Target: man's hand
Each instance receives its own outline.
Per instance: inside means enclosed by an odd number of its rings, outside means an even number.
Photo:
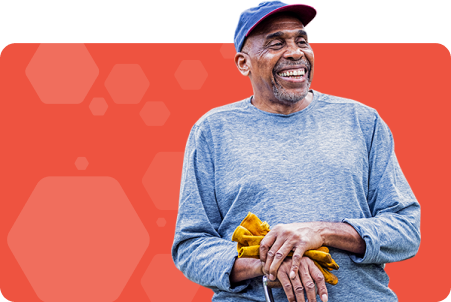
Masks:
[[[277,277],[283,288],[286,294],[288,301],[293,302],[295,301],[300,302],[305,302],[304,295],[304,290],[306,294],[309,302],[317,302],[316,297],[315,282],[317,287],[319,296],[320,296],[323,302],[328,302],[328,295],[324,277],[320,270],[316,266],[310,258],[306,257],[302,257],[300,263],[299,273],[296,274],[295,278],[290,278],[289,276],[292,266],[292,258],[285,258],[277,272]]]
[[[290,271],[289,276],[293,281],[298,274],[298,270],[305,251],[318,248],[324,244],[324,240],[320,234],[321,224],[320,222],[309,222],[305,223],[297,223],[276,225],[262,240],[260,244],[260,260],[265,263],[264,266],[264,271],[269,273],[269,279],[274,281],[280,266],[288,254],[293,250],[291,273]]]

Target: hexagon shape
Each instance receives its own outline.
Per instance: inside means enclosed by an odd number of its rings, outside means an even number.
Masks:
[[[220,52],[224,59],[232,59],[235,57],[236,51],[233,43],[225,43],[221,45]]]
[[[193,299],[200,286],[186,278],[176,267],[172,259],[170,254],[156,254],[153,258],[149,266],[141,279],[141,283],[150,301],[155,302],[178,301],[191,302]]]
[[[137,64],[116,64],[105,81],[105,86],[116,104],[135,104],[139,103],[147,90],[149,86],[149,82],[141,67]]]
[[[208,74],[201,62],[202,61],[196,60],[183,60],[180,64],[175,73],[175,77],[180,86],[184,90],[199,90],[202,86],[207,78]]]
[[[87,157],[78,157],[75,162],[75,165],[78,170],[85,170],[87,167],[89,163],[87,159],[85,158]]]
[[[146,102],[140,112],[141,117],[147,126],[163,126],[170,114],[170,113],[166,106],[163,102],[159,101],[150,101]]]
[[[45,177],[39,181],[18,217],[8,235],[7,240],[8,245],[37,295],[42,301],[49,302],[66,301],[70,302],[83,301],[115,301],[121,293],[149,244],[149,236],[147,232],[119,183],[111,177],[87,176],[79,177]]]
[[[161,152],[156,154],[154,158],[142,179],[145,188],[150,197],[157,209],[162,210],[177,210],[178,206],[180,187],[184,152]]]
[[[94,97],[89,106],[89,107],[93,115],[98,116],[103,116],[105,113],[108,107],[108,105],[103,97],[97,97],[95,99]]]
[[[156,222],[156,223],[158,226],[159,227],[164,227],[166,224],[166,219],[164,218],[158,218]]]
[[[42,102],[46,104],[78,104],[83,101],[93,84],[99,73],[98,68],[84,44],[40,44],[25,71],[26,75]]]

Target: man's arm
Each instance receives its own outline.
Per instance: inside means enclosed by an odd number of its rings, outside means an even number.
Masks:
[[[343,250],[351,252],[355,254],[359,254],[363,255],[366,249],[366,243],[362,238],[352,226],[346,223],[318,222],[321,235],[324,239],[323,245],[330,247],[334,247]]]
[[[363,255],[366,248],[366,243],[353,227],[346,223],[316,222],[312,222],[308,223],[279,225],[286,228],[286,231],[284,238],[292,232],[301,233],[303,228],[315,232],[322,238],[320,246],[323,245],[330,247],[334,247],[339,249],[344,250],[357,254]],[[264,260],[249,258],[238,258],[235,262],[230,277],[231,282],[236,283],[240,281],[260,276],[262,276],[264,271],[270,272],[270,267],[263,267],[262,263],[266,263],[267,258],[262,259]],[[295,228],[292,230],[289,228]]]
[[[265,237],[262,241],[260,247],[261,257],[261,261],[265,263],[264,271],[270,272],[269,279],[274,281],[278,268],[287,254],[295,247],[295,252],[293,255],[293,262],[300,260],[305,251],[323,246],[333,247],[351,252],[357,254],[364,254],[366,247],[366,243],[354,228],[350,225],[346,223],[320,222],[308,222],[304,223],[296,223],[276,225]],[[299,268],[299,264],[293,263],[297,266],[289,276],[294,278]]]
[[[264,275],[263,270],[262,262],[258,259],[250,258],[237,258],[232,269],[230,276],[230,282],[235,284],[241,281],[257,277]]]
[[[296,276],[302,254],[309,249],[315,249],[322,245],[327,245],[355,253],[349,257],[356,263],[370,263],[381,264],[403,260],[414,256],[418,250],[420,241],[420,207],[400,168],[394,152],[394,144],[392,135],[389,128],[376,113],[368,156],[369,166],[369,179],[367,200],[372,216],[352,219],[344,219],[339,223],[330,224],[321,222],[280,225],[274,227],[262,241],[260,247],[260,259],[265,262],[265,267],[275,279],[277,270],[283,260],[290,251],[294,250],[293,259],[292,277]]]
[[[218,229],[222,221],[220,211],[216,203],[214,181],[214,161],[205,136],[197,124],[191,130],[186,147],[182,175],[179,206],[175,234],[172,249],[172,255],[175,265],[190,280],[206,287],[220,289],[224,291],[235,292],[243,290],[249,282],[234,287],[230,283],[229,275],[237,257],[236,243],[222,238],[218,233]]]
[[[400,167],[394,151],[394,142],[391,131],[377,113],[373,134],[371,148],[369,152],[369,181],[367,201],[373,217],[367,218],[342,219],[346,223],[352,225],[366,243],[365,255],[349,255],[355,263],[368,263],[382,264],[404,260],[412,257],[418,252],[420,241],[420,206],[413,193]]]

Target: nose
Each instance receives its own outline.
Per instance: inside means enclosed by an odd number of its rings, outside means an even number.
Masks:
[[[300,47],[294,43],[289,43],[288,48],[284,55],[285,58],[293,60],[300,60],[304,55],[304,54]]]

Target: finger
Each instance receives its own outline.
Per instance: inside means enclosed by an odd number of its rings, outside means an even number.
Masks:
[[[299,274],[296,274],[295,278],[294,279],[290,277],[291,282],[293,287],[293,291],[295,295],[297,302],[305,302],[304,293],[304,288],[300,279]]]
[[[291,250],[292,248],[288,241],[285,241],[283,245],[277,250],[276,250],[269,268],[270,275],[276,276],[280,266],[284,260]],[[272,252],[273,248],[276,245],[273,245],[273,246],[269,252],[268,253],[268,257],[271,252]],[[287,272],[289,273],[290,266],[289,265]]]
[[[294,279],[298,274],[299,269],[301,262],[301,260],[305,251],[305,249],[301,246],[297,246],[299,247],[296,247],[292,256],[292,265],[290,275],[289,275],[291,279]]]
[[[261,262],[261,270],[263,274],[263,275],[267,275],[267,273],[269,272],[265,271],[265,262]]]
[[[310,276],[312,277],[316,285],[318,290],[318,294],[323,302],[327,302],[328,300],[328,295],[327,288],[325,284],[325,278],[323,273],[316,264],[312,261],[308,261],[309,263]]]
[[[272,264],[276,254],[283,244],[283,240],[276,240],[267,253],[266,262],[265,261],[264,271],[269,273],[269,276],[268,276],[270,280],[275,280],[275,279],[277,275],[277,270],[275,271],[271,271]]]
[[[271,247],[274,243],[276,240],[277,236],[276,232],[275,232],[272,230],[261,240],[260,245],[259,252],[260,256],[260,260],[263,262],[267,262],[267,254]]]
[[[309,258],[305,257],[304,256],[301,260],[301,264],[299,270],[299,274],[305,291],[309,302],[316,302],[316,298],[315,285],[310,275],[310,271],[308,262]]]
[[[281,284],[289,302],[295,302],[296,300],[295,296],[293,292],[293,287],[291,283],[291,281],[288,277],[287,271],[283,271],[281,270],[277,276]]]

